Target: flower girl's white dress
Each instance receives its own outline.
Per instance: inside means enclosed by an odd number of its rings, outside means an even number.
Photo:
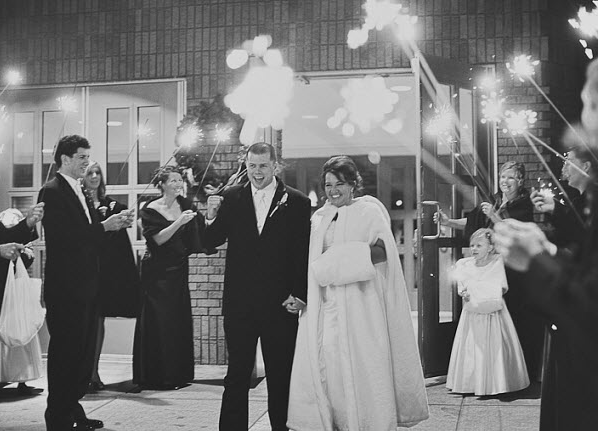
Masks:
[[[474,257],[460,259],[456,265],[455,276],[459,292],[467,290],[470,300],[464,303],[453,345],[448,371],[446,387],[457,393],[473,393],[477,395],[492,395],[520,390],[529,386],[529,379],[523,354],[513,322],[502,297],[508,286],[503,261],[497,254],[490,263],[482,267],[476,266]]]

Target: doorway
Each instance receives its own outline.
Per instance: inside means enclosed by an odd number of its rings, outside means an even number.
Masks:
[[[283,174],[285,182],[309,195],[314,210],[323,205],[324,199],[320,179],[321,167],[330,156],[344,154],[353,158],[363,178],[365,194],[376,196],[386,207],[390,215],[407,286],[416,337],[419,345],[424,372],[427,377],[446,374],[452,344],[462,305],[450,276],[450,268],[463,254],[463,241],[461,232],[439,228],[433,223],[433,214],[439,207],[451,217],[460,217],[478,203],[477,186],[487,195],[493,178],[495,151],[492,134],[479,122],[477,102],[472,80],[474,70],[444,59],[426,58],[440,85],[438,91],[447,94],[463,128],[454,134],[453,140],[443,143],[426,132],[427,123],[435,114],[439,104],[435,94],[431,95],[423,85],[420,64],[414,61],[411,69],[357,71],[340,73],[314,73],[299,75],[282,137]],[[401,128],[392,130],[377,126],[365,132],[356,127],[353,135],[345,134],[336,122],[328,121],[344,103],[343,93],[351,80],[361,79],[367,76],[383,77],[386,88],[398,94],[398,101],[385,119],[401,119]],[[456,154],[464,155],[460,161]]]

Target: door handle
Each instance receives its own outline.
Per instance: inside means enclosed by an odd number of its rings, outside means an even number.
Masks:
[[[439,238],[441,234],[441,220],[442,219],[438,218],[437,225],[437,231],[436,235],[434,235],[422,236],[422,239],[427,240],[435,240]],[[423,201],[422,204],[424,206],[436,206],[436,212],[438,212],[438,216],[441,209],[440,205],[438,201]]]

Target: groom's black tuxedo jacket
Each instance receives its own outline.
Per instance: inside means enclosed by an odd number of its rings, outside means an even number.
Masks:
[[[69,184],[61,175],[57,174],[55,178],[42,187],[38,196],[38,201],[45,201],[43,224],[46,244],[46,257],[44,283],[44,298],[47,303],[68,301],[73,302],[87,302],[96,297],[98,289],[99,261],[100,246],[106,235],[103,227],[99,222],[95,211],[89,210],[93,223],[89,223],[84,210],[77,196]]]
[[[223,299],[223,313],[242,311],[250,307],[264,311],[275,308],[281,309],[282,302],[291,294],[306,302],[307,282],[308,253],[310,230],[310,200],[303,193],[284,184],[281,180],[277,179],[276,191],[261,234],[259,235],[250,183],[233,187],[223,194],[224,199],[214,222],[203,230],[202,237],[204,247],[209,251],[228,241],[226,261],[224,294]],[[287,193],[287,200],[278,206],[282,199]]]

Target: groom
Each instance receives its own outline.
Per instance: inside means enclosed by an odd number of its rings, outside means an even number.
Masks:
[[[310,200],[302,193],[287,186],[274,175],[277,163],[275,149],[268,143],[256,143],[249,147],[246,157],[249,184],[232,187],[222,196],[210,196],[202,239],[208,251],[228,241],[223,302],[224,327],[228,354],[228,365],[219,424],[220,430],[248,430],[248,395],[255,359],[257,342],[260,337],[267,379],[269,414],[272,430],[286,430],[289,386],[298,322],[297,315],[306,303],[307,268],[310,227]]]

